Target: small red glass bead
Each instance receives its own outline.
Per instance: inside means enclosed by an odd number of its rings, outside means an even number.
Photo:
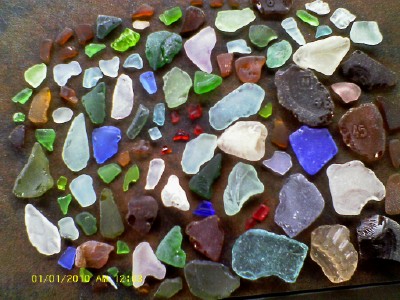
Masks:
[[[171,120],[172,124],[176,124],[180,121],[180,117],[178,112],[176,111],[172,111],[171,114]]]
[[[171,149],[167,146],[166,145],[162,147],[161,154],[166,155],[166,154],[170,154],[172,153],[172,149]]]
[[[252,216],[253,218],[254,219],[260,222],[265,220],[268,215],[270,208],[263,204],[261,204],[258,208],[253,214]]]
[[[204,133],[204,132],[203,128],[199,125],[196,125],[193,131],[193,133],[197,136],[203,133]]]
[[[179,129],[173,138],[173,141],[189,141],[190,139],[190,135],[185,131],[181,129]]]
[[[257,223],[255,219],[251,218],[250,218],[246,220],[245,225],[245,230],[248,230],[253,228]]]
[[[189,105],[187,109],[188,111],[189,117],[192,121],[197,119],[201,118],[202,114],[202,107],[198,104],[193,104],[193,103]]]

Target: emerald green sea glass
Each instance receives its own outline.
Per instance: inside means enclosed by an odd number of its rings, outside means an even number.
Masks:
[[[181,231],[181,226],[174,226],[167,234],[160,243],[156,251],[156,255],[159,260],[167,264],[174,266],[178,268],[184,268],[186,261],[186,253],[182,250],[181,246],[183,237]]]
[[[97,231],[97,221],[95,217],[91,214],[88,212],[82,212],[75,216],[75,222],[80,226],[84,233],[88,236],[95,234]]]
[[[312,26],[319,26],[319,22],[318,18],[312,15],[306,11],[304,10],[298,10],[296,13],[297,17],[298,17],[304,22]]]
[[[110,189],[106,188],[102,190],[100,198],[100,232],[103,237],[111,239],[115,238],[123,233],[124,227],[120,213],[118,208],[114,201],[113,193]]]
[[[54,147],[53,147],[56,136],[56,132],[52,129],[36,129],[35,134],[36,140],[45,148],[49,151],[53,151],[54,149]]]
[[[103,181],[104,182],[108,184],[112,182],[122,171],[121,167],[117,164],[116,163],[112,163],[107,165],[106,165],[99,168],[97,172],[99,176]]]
[[[107,269],[107,273],[113,278],[117,277],[117,276],[119,272],[118,268],[116,267],[109,267],[111,268]]]
[[[82,97],[82,103],[89,117],[93,124],[101,124],[104,122],[106,114],[105,111],[106,86],[104,82],[101,82],[88,93]]]
[[[120,52],[124,52],[128,50],[129,48],[133,47],[139,42],[140,38],[140,34],[128,28],[127,27],[115,41],[111,43],[111,47],[115,50]]]
[[[269,118],[272,114],[272,108],[273,110],[272,103],[270,102],[268,103],[263,107],[262,107],[258,113],[259,115],[265,119]]]
[[[164,23],[164,24],[168,26],[177,21],[182,17],[182,12],[180,7],[178,6],[177,6],[163,12],[159,17],[160,21]]]
[[[166,31],[160,31],[158,32],[154,32],[149,35],[146,42],[146,48],[145,53],[150,66],[154,70],[160,68],[166,64],[170,63],[177,54],[181,51],[182,47],[182,40],[181,36],[175,33],[170,32]]]
[[[14,114],[13,117],[13,121],[16,123],[21,123],[25,121],[26,117],[24,113],[18,112]]]
[[[215,89],[222,84],[222,77],[219,76],[214,74],[210,74],[202,71],[197,71],[195,72],[194,83],[194,90],[196,94],[203,94],[211,91]]]
[[[92,43],[86,46],[85,47],[85,54],[89,57],[91,58],[98,53],[106,48],[106,45],[104,44],[98,44]]]
[[[12,101],[16,103],[25,104],[30,98],[32,96],[33,90],[29,88],[25,88],[16,94],[12,99]]]
[[[67,195],[62,197],[57,198],[57,201],[61,210],[64,216],[65,215],[68,213],[68,209],[70,204],[72,200],[72,195],[70,194]]]
[[[130,252],[130,248],[129,248],[128,244],[120,240],[118,240],[117,243],[117,254],[121,255],[124,254],[128,254]]]
[[[124,192],[128,191],[130,183],[134,183],[138,181],[140,176],[140,174],[139,167],[135,164],[132,166],[131,166],[125,175],[123,185],[123,190]]]

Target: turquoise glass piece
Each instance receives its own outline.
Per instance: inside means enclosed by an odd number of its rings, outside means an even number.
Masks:
[[[332,29],[327,25],[321,25],[317,27],[315,38],[317,38],[317,39],[321,37],[327,36],[331,34],[332,34]]]
[[[153,115],[153,122],[159,126],[163,126],[165,122],[165,104],[163,103],[157,103],[154,108]]]

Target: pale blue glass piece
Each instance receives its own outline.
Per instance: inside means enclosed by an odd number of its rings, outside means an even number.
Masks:
[[[265,96],[265,91],[261,87],[256,84],[250,83],[245,83],[216,103],[209,111],[209,121],[212,127],[217,130],[222,130],[226,128],[241,117],[247,117],[255,114],[259,111]]]
[[[158,128],[159,127],[153,127],[148,130],[149,135],[151,139],[152,140],[154,141],[160,139],[162,136],[162,134]]]
[[[102,77],[103,79],[103,74],[99,67],[94,67],[85,70],[83,80],[83,87],[87,88],[91,88],[97,85],[97,83]]]
[[[150,94],[155,94],[157,91],[157,86],[154,74],[152,71],[147,71],[149,72],[142,73],[139,78],[140,81],[144,89]]]
[[[377,45],[383,41],[383,37],[379,29],[378,23],[375,21],[357,21],[353,23],[350,33],[351,40],[355,43],[359,43],[369,45]]]
[[[128,57],[125,61],[123,65],[124,68],[128,68],[141,69],[143,68],[143,61],[141,57],[138,53],[134,53],[129,56]]]
[[[285,152],[281,151],[275,151],[272,157],[269,159],[263,161],[263,165],[274,172],[282,176],[286,174],[290,169],[292,166],[292,160],[290,155]]]
[[[155,105],[153,113],[153,122],[159,126],[163,126],[165,122],[165,103],[159,103]]]
[[[282,235],[278,235],[268,231],[260,229],[250,229],[240,236],[235,242],[232,249],[232,267],[236,274],[243,278],[250,280],[256,280],[262,277],[277,276],[286,282],[291,283],[295,282],[303,266],[308,250],[307,245]]]
[[[281,25],[288,34],[300,45],[304,45],[307,43],[306,42],[303,35],[300,31],[297,25],[297,23],[293,17],[289,17],[289,18],[284,19],[281,24]]]
[[[71,192],[74,197],[82,207],[87,207],[93,204],[96,200],[96,194],[93,187],[93,180],[91,176],[84,174],[83,174],[72,180],[69,186]]]
[[[332,34],[332,29],[327,25],[321,25],[317,27],[315,38],[317,38],[317,39],[321,37],[327,36],[331,34]]]
[[[228,53],[232,53],[249,54],[253,51],[252,50],[249,46],[248,48],[247,42],[243,39],[237,39],[239,40],[235,40],[228,42],[227,42],[226,46],[227,44]]]

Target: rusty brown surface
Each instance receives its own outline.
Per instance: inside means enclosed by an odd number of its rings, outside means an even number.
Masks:
[[[124,19],[123,25],[105,40],[108,45],[118,35],[122,28],[131,26],[130,14],[142,1],[77,0],[45,0],[39,1],[15,0],[0,2],[0,88],[1,92],[0,199],[0,298],[85,299],[93,297],[92,286],[79,283],[32,283],[32,275],[51,275],[78,274],[78,270],[66,271],[57,265],[58,255],[46,257],[38,253],[29,243],[24,226],[24,205],[31,202],[55,224],[62,216],[55,199],[64,193],[54,189],[39,199],[24,200],[15,198],[11,192],[14,180],[25,163],[34,141],[34,126],[27,121],[27,132],[26,147],[20,151],[15,151],[6,139],[13,128],[12,114],[17,111],[28,112],[29,105],[21,106],[10,102],[11,97],[28,85],[24,82],[23,73],[28,67],[39,62],[39,46],[42,39],[55,37],[66,26],[73,28],[79,24],[94,23],[98,14],[114,15]],[[230,266],[231,256],[230,252],[235,239],[243,232],[245,221],[260,203],[266,201],[271,208],[271,213],[265,222],[256,227],[282,234],[282,230],[273,221],[274,211],[278,203],[278,194],[284,180],[261,168],[259,163],[254,164],[265,187],[265,192],[249,201],[238,215],[227,218],[223,210],[222,194],[227,182],[227,176],[238,159],[224,154],[222,175],[215,186],[215,194],[212,200],[226,230],[226,241],[221,262]],[[363,46],[351,47],[363,50],[399,74],[400,70],[400,58],[398,50],[400,35],[397,24],[400,1],[394,0],[383,1],[338,0],[330,2],[332,10],[343,6],[357,15],[358,20],[378,20],[384,39],[383,43],[375,47]],[[244,296],[303,290],[316,290],[335,286],[323,274],[319,266],[308,257],[296,283],[288,284],[275,277],[261,279],[254,282],[241,280],[241,286],[233,295]],[[188,191],[188,176],[183,175],[179,162],[185,144],[172,143],[172,137],[178,128],[193,129],[195,124],[200,124],[208,133],[218,133],[210,128],[206,114],[197,122],[193,123],[187,118],[184,107],[180,109],[182,118],[178,125],[171,125],[169,117],[162,131],[165,137],[154,145],[153,157],[158,157],[163,143],[173,147],[173,154],[165,157],[167,170],[155,191],[148,193],[158,199],[170,173],[180,176],[182,186]],[[369,203],[358,217],[346,217],[337,215],[333,209],[324,167],[317,175],[308,178],[317,185],[327,202],[322,216],[309,228],[300,234],[296,239],[310,245],[310,232],[319,225],[340,223],[349,227],[352,233],[352,242],[356,244],[355,229],[361,218],[376,213],[384,214],[384,203]],[[150,234],[142,239],[128,228],[121,238],[133,248],[141,241],[147,240],[155,249],[162,238],[174,224],[185,227],[193,218],[191,212],[184,212],[162,207],[158,218]],[[352,279],[340,285],[360,285],[400,280],[399,263],[390,261],[362,261]],[[292,132],[301,126],[291,115],[277,104],[276,91],[273,82],[273,72],[264,69],[260,84],[266,91],[268,100],[274,104],[273,118],[263,121],[271,131],[274,116],[283,118]],[[49,155],[54,179],[64,174],[70,180],[77,176],[66,168],[61,159],[62,146],[69,124],[55,124],[51,121],[45,126],[57,129],[57,137],[54,152]],[[127,212],[127,203],[131,197],[142,194],[149,159],[137,162],[142,172],[142,179],[125,194],[121,190],[123,176],[110,185],[123,215]],[[143,54],[146,36],[152,31],[166,29],[157,17],[164,9],[179,5],[185,9],[190,1],[146,1],[156,7],[156,14],[151,21],[151,27],[143,31],[142,40],[136,48],[120,55],[122,61],[131,53],[137,52]],[[214,92],[201,96],[190,93],[190,101],[203,103],[206,109],[240,84],[238,79],[233,74]],[[358,158],[343,145],[336,123],[347,108],[336,101],[335,119],[329,128],[340,150],[332,162],[341,163]],[[149,97],[139,84],[138,77],[141,71],[124,71],[134,79],[135,101],[134,111],[140,102],[152,109],[155,104],[163,100],[162,91]],[[196,69],[182,51],[172,63],[156,72],[158,87],[162,89],[162,76],[174,65],[186,70],[192,77]],[[387,152],[382,160],[368,165],[384,183],[395,172]],[[129,288],[122,287],[117,291],[110,289],[103,293],[96,294],[96,298],[145,299],[146,297]],[[247,37],[247,28],[233,36],[225,36],[218,32],[218,43],[213,52],[213,66],[216,73],[218,69],[215,56],[226,51],[225,45],[228,40]],[[49,85],[54,96],[50,111],[64,104],[58,96],[58,89],[52,79],[52,67],[59,62],[56,54],[50,65],[47,81],[41,86]],[[98,59],[108,59],[116,55],[109,46],[107,51],[92,59],[88,59],[81,50],[77,58],[83,69],[97,65]],[[114,265],[123,271],[129,271],[131,263],[131,255],[119,256],[112,254],[109,262],[101,272]],[[97,165],[92,157],[89,167],[79,173],[91,174],[95,179],[95,188],[98,196],[105,186],[96,175]],[[397,97],[398,88],[386,91],[373,93],[363,93],[360,103],[372,102],[378,94],[392,98]],[[283,31],[277,22],[258,19],[254,23],[270,25],[278,31],[280,38],[288,39],[297,48],[295,44]],[[82,76],[69,80],[69,85],[75,88],[79,98],[87,91],[81,85]],[[115,79],[105,78],[107,86],[107,108],[109,113]],[[189,260],[203,258],[192,249],[186,237],[183,244]],[[308,41],[313,41],[314,29],[298,20],[299,25]],[[111,120],[108,116],[105,124],[119,126],[125,132],[132,117],[122,121]],[[207,25],[212,25],[218,10],[210,9],[206,2]],[[326,84],[344,80],[337,74],[329,78],[317,75]],[[74,201],[70,208],[69,216],[74,216],[83,209]],[[183,271],[168,267],[167,277],[182,276]],[[188,289],[185,284],[177,299],[191,299]],[[303,172],[289,147],[288,152],[293,156],[295,164],[290,173]],[[270,157],[276,148],[267,140],[266,157]],[[131,142],[124,136],[120,146],[121,151],[128,149]],[[150,296],[156,289],[159,283],[155,280],[149,280]],[[200,199],[188,192],[193,210]],[[290,12],[293,17],[296,8],[303,8],[306,0],[296,1],[295,8]],[[335,34],[349,36],[349,29],[339,31],[332,25]],[[98,205],[84,209],[98,216]],[[181,21],[168,29],[179,33]],[[89,238],[82,235],[80,239],[72,244],[76,246]],[[74,110],[75,115],[84,109],[80,103]],[[331,25],[327,17],[322,17],[321,23]],[[67,44],[78,46],[76,37]],[[388,138],[399,137],[399,133],[391,133]],[[89,134],[94,127],[87,122]],[[262,54],[264,51],[253,51],[253,55]],[[62,244],[63,251],[68,244],[64,240]],[[103,240],[98,233],[93,239]],[[247,1],[241,1],[242,7],[247,6]],[[143,72],[149,70],[147,61]],[[140,136],[148,138],[145,130]],[[396,221],[400,221],[400,217],[393,217]],[[149,122],[146,129],[153,125]]]

